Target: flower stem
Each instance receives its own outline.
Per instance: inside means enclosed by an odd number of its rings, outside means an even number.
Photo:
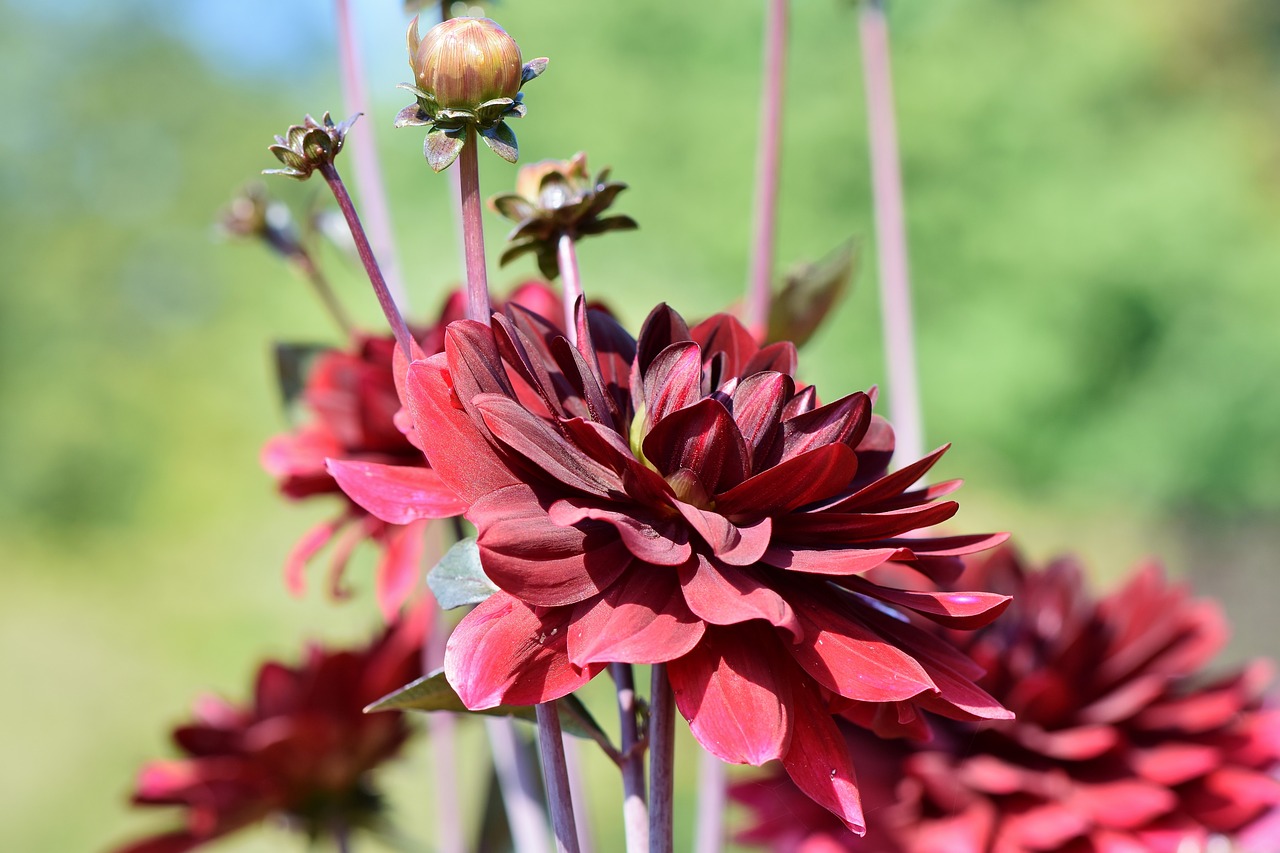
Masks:
[[[879,273],[889,392],[889,408],[900,461],[915,461],[924,453],[921,408],[915,357],[901,170],[894,110],[887,21],[882,0],[867,0],[861,5],[860,32],[866,92]]]
[[[653,664],[651,672],[650,707],[650,748],[651,752],[649,833],[651,853],[673,853],[674,735],[675,731],[674,700],[664,664]]]
[[[465,853],[466,846],[462,831],[462,823],[455,818],[460,813],[454,769],[458,766],[455,745],[456,720],[453,714],[438,712],[426,715],[431,750],[435,813],[434,830],[437,851],[441,853]],[[430,631],[426,636],[422,651],[423,673],[430,673],[441,665],[448,629],[442,612],[436,611]]]
[[[758,340],[763,341],[767,333],[776,240],[777,202],[779,180],[782,124],[782,83],[785,70],[788,11],[788,0],[768,0],[764,56],[764,75],[755,186],[753,247],[746,312],[746,326]]]
[[[566,336],[571,344],[577,346],[577,333],[575,308],[578,297],[583,294],[576,254],[575,239],[571,232],[567,231],[560,234],[557,246],[557,256],[559,269],[561,274]]]
[[[696,831],[694,849],[696,853],[718,853],[722,850],[724,841],[724,821],[727,798],[726,792],[727,780],[726,765],[717,757],[703,749],[700,756],[698,789],[699,795]]]
[[[486,717],[484,721],[493,757],[493,762],[516,853],[547,853],[547,828],[538,790],[536,773],[528,760],[524,745],[509,718]]]
[[[339,853],[350,853],[351,848],[350,839],[350,828],[344,822],[333,826],[333,836],[336,848]]]
[[[356,333],[355,325],[341,303],[337,298],[330,284],[308,251],[298,244],[290,252],[290,258],[297,269],[310,284],[327,312],[346,337],[353,338]]]
[[[558,853],[580,853],[575,823],[563,746],[563,738],[556,703],[552,701],[535,705],[544,782],[547,794]]]
[[[633,670],[630,664],[614,663],[608,668],[616,686],[621,738],[621,768],[624,800],[623,807],[624,826],[627,853],[646,853],[649,846],[649,816],[645,797],[644,756],[639,744],[636,700]]]
[[[459,156],[460,186],[464,231],[468,299],[467,318],[490,325],[491,309],[488,291],[479,181],[478,174],[477,135],[473,126],[468,125],[465,143]]]
[[[579,745],[573,736],[566,736],[562,738],[576,830],[580,853],[592,853],[590,810],[587,795],[587,785],[582,772]]]
[[[357,251],[368,275],[376,296],[397,341],[407,358],[412,358],[412,338],[386,283],[350,197],[336,168],[331,163],[321,163],[319,170],[329,186],[345,218],[356,245]]]
[[[403,310],[408,310],[407,295],[402,284],[384,182],[377,154],[374,121],[364,121],[354,126],[351,131],[362,140],[352,148],[356,180],[360,193],[362,205],[366,210],[372,242],[377,248],[377,255],[382,258],[389,291],[397,305]],[[348,0],[335,0],[342,83],[347,114],[370,113],[353,21]]]

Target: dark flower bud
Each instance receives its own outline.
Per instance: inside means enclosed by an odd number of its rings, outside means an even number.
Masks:
[[[498,99],[514,99],[521,87],[523,63],[519,47],[513,38],[495,22],[486,18],[461,17],[447,20],[435,26],[422,38],[418,38],[417,17],[407,31],[410,62],[419,89],[432,95],[441,109],[475,110],[487,102]]]
[[[264,170],[263,174],[277,174],[301,180],[307,179],[314,170],[326,164],[332,165],[338,153],[342,150],[347,132],[358,118],[358,113],[336,126],[327,111],[319,122],[309,115],[305,116],[303,124],[291,126],[284,136],[275,136],[276,143],[268,148],[284,165],[284,169]]]

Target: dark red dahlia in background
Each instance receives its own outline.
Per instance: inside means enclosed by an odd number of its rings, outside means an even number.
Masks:
[[[611,662],[666,663],[677,706],[704,747],[727,762],[758,764],[778,758],[804,791],[856,828],[862,820],[851,763],[830,711],[860,703],[910,702],[964,719],[1004,718],[1009,713],[971,682],[972,665],[905,612],[960,628],[985,624],[1004,607],[1005,597],[980,593],[919,593],[879,586],[862,574],[892,559],[925,576],[952,580],[962,567],[958,557],[1000,541],[992,536],[937,538],[913,534],[951,518],[958,506],[939,499],[959,483],[909,490],[943,451],[888,475],[893,435],[863,392],[821,406],[813,388],[797,385],[795,348],[787,342],[759,348],[740,322],[721,314],[692,328],[664,305],[650,315],[637,342],[606,315],[580,311],[576,349],[545,319],[517,307],[495,316],[493,328],[465,320],[448,327],[444,353],[410,365],[405,396],[425,452],[446,484],[469,504],[485,573],[501,589],[464,618],[447,644],[446,676],[469,708],[537,704],[571,693]],[[356,500],[373,508],[395,491],[375,477],[344,485]]]
[[[364,715],[363,707],[421,674],[421,648],[431,613],[421,605],[390,626],[367,647],[348,651],[310,647],[300,667],[269,661],[258,670],[252,702],[243,708],[212,697],[198,702],[193,722],[177,727],[172,735],[184,758],[148,763],[139,774],[132,802],[141,806],[178,806],[186,810],[183,827],[117,848],[116,853],[181,853],[274,815],[313,838],[380,824],[380,799],[369,778],[371,771],[397,754],[412,731],[401,713]]]
[[[1263,699],[1272,670],[1261,661],[1210,682],[1203,671],[1228,634],[1219,607],[1166,580],[1157,565],[1142,566],[1117,592],[1097,600],[1088,595],[1079,565],[1062,559],[1039,572],[1026,571],[1012,549],[1003,549],[975,566],[965,581],[1013,595],[1011,610],[994,624],[968,635],[951,637],[989,671],[978,683],[1017,714],[1017,720],[978,724],[939,720],[932,743],[883,742],[852,726],[845,731],[861,765],[882,784],[865,786],[875,813],[866,838],[858,838],[829,818],[804,807],[804,796],[782,777],[737,785],[732,795],[753,808],[756,824],[739,838],[781,851],[874,851],[878,853],[1016,853],[1023,850],[1080,853],[1186,853],[1206,850],[1212,836],[1226,836],[1242,851],[1280,851],[1280,831],[1275,811],[1280,802],[1280,709]]]
[[[369,465],[395,466],[402,486],[429,498],[430,511],[422,506],[380,519],[348,500],[341,514],[312,528],[298,542],[286,560],[286,583],[293,593],[302,593],[306,565],[320,550],[335,540],[330,584],[337,595],[342,572],[356,546],[367,539],[377,543],[382,552],[376,575],[376,597],[387,619],[393,618],[418,582],[424,546],[424,530],[428,519],[461,514],[466,505],[451,495],[427,465],[422,453],[397,425],[396,416],[401,408],[393,367],[396,346],[393,336],[360,336],[347,348],[322,352],[308,374],[301,400],[310,418],[301,428],[270,438],[260,456],[264,468],[278,480],[281,492],[294,500],[320,495],[343,495],[337,483],[326,467],[326,459],[346,460],[355,464],[348,469],[359,475]],[[446,325],[464,315],[465,296],[460,290],[448,297],[437,324],[416,335],[424,354],[442,351]],[[556,311],[558,297],[543,283],[529,283],[516,288],[509,299],[536,311]]]

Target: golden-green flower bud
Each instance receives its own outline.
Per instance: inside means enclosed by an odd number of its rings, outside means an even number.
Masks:
[[[514,39],[494,21],[486,18],[459,17],[447,20],[435,26],[419,40],[417,18],[411,23],[408,33],[410,63],[419,89],[431,95],[441,109],[474,110],[489,101],[515,98],[523,82],[523,64],[520,50]]]

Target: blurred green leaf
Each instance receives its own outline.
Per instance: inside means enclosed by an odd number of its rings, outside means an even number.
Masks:
[[[499,589],[484,574],[475,537],[467,537],[455,543],[428,574],[427,582],[440,607],[445,610],[481,603]]]

